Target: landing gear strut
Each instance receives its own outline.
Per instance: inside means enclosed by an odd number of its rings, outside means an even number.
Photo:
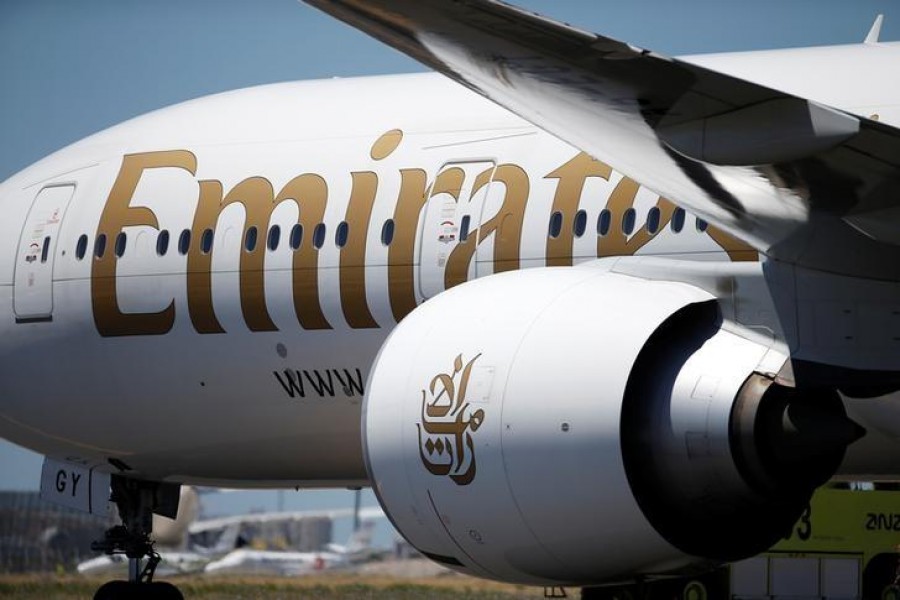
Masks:
[[[154,513],[173,518],[177,515],[180,485],[128,479],[114,475],[111,481],[112,499],[117,506],[122,523],[107,530],[103,539],[92,543],[92,550],[110,555],[123,554],[129,559],[128,581],[112,581],[101,586],[94,596],[94,600],[183,600],[183,596],[177,588],[170,583],[153,581],[156,568],[160,561],[160,555],[155,552],[150,535],[152,531],[152,517]]]

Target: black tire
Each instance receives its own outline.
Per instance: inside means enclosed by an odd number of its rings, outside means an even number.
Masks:
[[[874,600],[891,599],[890,590],[895,576],[900,565],[900,555],[893,553],[881,553],[872,558],[866,565],[862,574],[862,588],[864,600]]]
[[[116,581],[111,581],[104,584],[98,589],[94,596],[94,600],[122,600],[129,597],[130,590],[131,590],[129,582],[118,580]]]
[[[709,597],[706,586],[701,582],[696,580],[692,580],[685,585],[681,595],[682,600],[708,600]]]
[[[94,600],[184,600],[183,595],[177,587],[168,582],[134,583],[119,580],[108,582],[99,588],[94,596]]]

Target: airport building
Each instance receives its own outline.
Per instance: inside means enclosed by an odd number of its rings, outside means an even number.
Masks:
[[[102,538],[104,530],[113,523],[112,517],[107,518],[82,513],[41,500],[37,492],[6,492],[0,492],[0,572],[6,573],[29,572],[50,572],[71,570],[80,562],[96,555],[90,549],[91,541]]]

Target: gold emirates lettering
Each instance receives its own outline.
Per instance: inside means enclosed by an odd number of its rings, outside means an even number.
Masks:
[[[125,156],[118,176],[113,185],[98,226],[97,237],[104,236],[108,240],[114,240],[125,226],[147,226],[158,229],[158,221],[153,211],[145,207],[131,207],[130,202],[145,169],[168,167],[183,169],[194,175],[197,167],[196,157],[187,150],[148,153]],[[116,267],[117,259],[114,252],[107,252],[100,258],[92,262],[91,290],[94,319],[99,333],[104,336],[167,334],[174,324],[175,314],[174,300],[162,311],[154,313],[124,313],[120,310],[117,296]]]
[[[467,281],[469,265],[475,256],[477,244],[483,243],[492,234],[494,238],[494,253],[493,258],[494,272],[498,272],[518,269],[520,265],[520,253],[525,210],[529,194],[529,182],[527,173],[521,167],[511,164],[504,164],[483,171],[477,176],[471,193],[473,197],[486,185],[503,184],[505,190],[502,204],[496,215],[472,231],[464,242],[460,242],[448,256],[444,279],[446,289]]]
[[[223,211],[232,204],[242,204],[245,214],[242,240],[251,228],[266,232],[275,209],[284,202],[294,202],[299,210],[298,224],[310,234],[323,221],[329,194],[327,181],[316,173],[304,173],[288,181],[276,194],[270,180],[256,176],[242,180],[226,193],[220,180],[199,180],[199,193],[190,232],[193,239],[199,241],[207,230],[214,230]],[[503,186],[502,202],[497,214],[482,223],[451,251],[443,274],[446,289],[466,281],[479,244],[493,238],[493,272],[520,268],[525,211],[531,191],[528,173],[516,164],[500,164],[476,175],[471,198],[487,186]],[[415,168],[399,169],[400,187],[393,214],[394,236],[388,248],[388,293],[392,316],[397,322],[418,305],[415,286],[416,246],[420,216],[428,198],[446,192],[457,202],[471,200],[460,196],[466,173],[456,166],[437,173],[430,187],[426,171]],[[380,177],[370,170],[350,173],[352,185],[344,220],[348,228],[347,242],[339,249],[340,304],[345,322],[352,328],[378,328],[366,298],[366,248]],[[197,157],[187,150],[174,150],[126,155],[103,210],[96,234],[112,242],[125,227],[143,226],[159,230],[158,218],[150,208],[130,205],[144,171],[161,168],[180,169],[196,175]],[[149,335],[166,334],[174,325],[176,312],[174,299],[160,312],[128,313],[121,311],[117,290],[117,253],[108,252],[93,261],[91,276],[92,309],[97,331],[104,336]],[[572,265],[573,252],[572,221],[581,201],[586,181],[593,176],[608,180],[613,169],[581,152],[544,177],[557,180],[551,212],[560,211],[566,225],[561,236],[547,238],[545,258],[548,265]],[[308,330],[333,328],[324,315],[318,281],[318,249],[306,241],[292,253],[292,300],[298,324]],[[214,309],[212,293],[212,251],[205,251],[200,243],[193,243],[188,251],[186,273],[188,312],[192,326],[200,334],[225,333]],[[268,310],[265,293],[265,244],[264,240],[240,254],[239,281],[240,304],[244,322],[250,331],[277,331]],[[597,257],[633,254],[655,237],[643,227],[629,237],[618,224],[597,241]],[[606,207],[616,216],[633,206],[640,186],[624,176],[610,195]],[[706,233],[734,260],[757,260],[756,250],[711,226]],[[394,129],[380,136],[371,147],[370,158],[377,162],[387,158],[402,144],[403,132]],[[661,197],[657,204],[660,214],[659,232],[670,221],[675,206]]]
[[[558,211],[562,216],[562,228],[559,236],[548,236],[546,247],[546,266],[571,266],[573,258],[574,228],[574,220],[586,181],[590,177],[597,177],[608,180],[612,173],[612,168],[582,152],[572,159],[550,173],[544,178],[549,179],[554,178],[558,180],[551,215]]]
[[[467,401],[467,388],[474,364],[482,354],[480,353],[465,364],[461,353],[454,359],[452,372],[440,373],[432,378],[427,388],[422,390],[421,414],[417,425],[420,459],[429,472],[438,476],[447,476],[456,484],[462,486],[470,484],[475,478],[477,471],[473,434],[478,431],[485,419],[485,411],[481,408],[475,408]]]

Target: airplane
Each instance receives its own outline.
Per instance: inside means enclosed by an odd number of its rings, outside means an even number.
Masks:
[[[190,523],[187,528],[187,535],[192,536],[199,536],[217,532],[220,534],[234,526],[276,523],[322,517],[330,519],[347,518],[352,517],[360,522],[386,517],[382,509],[375,507],[365,507],[357,510],[348,509],[313,510],[291,511],[278,511],[243,514],[205,519]]]
[[[492,0],[307,1],[417,59],[439,73],[275,84],[215,95],[153,112],[86,138],[32,165],[0,185],[0,283],[5,317],[0,325],[0,436],[45,455],[41,494],[84,510],[100,510],[110,492],[123,521],[97,547],[129,558],[129,579],[101,586],[94,598],[181,597],[176,587],[154,580],[151,514],[175,515],[181,484],[261,488],[371,486],[392,523],[424,556],[465,573],[521,584],[582,587],[583,598],[649,592],[656,578],[692,578],[708,567],[756,554],[772,545],[803,513],[815,488],[832,478],[897,479],[900,396],[897,210],[899,112],[892,73],[899,45],[879,41],[879,21],[860,45],[670,58]]]
[[[211,553],[171,550],[158,547],[159,561],[155,568],[155,575],[166,577],[196,573],[201,572],[214,558],[219,549],[211,549]],[[75,567],[78,574],[90,577],[117,577],[128,570],[128,557],[123,554],[112,554],[110,555],[102,555],[82,561]]]
[[[300,552],[276,550],[261,550],[246,548],[235,549],[216,560],[210,562],[202,569],[206,575],[261,575],[294,576],[312,574],[326,570],[345,568],[369,559],[375,555],[371,545],[375,522],[371,520],[362,520],[359,528],[352,532],[346,545],[330,544],[325,550],[314,552]]]
[[[197,520],[197,495],[191,486],[182,486],[178,516],[174,521],[158,515],[153,515],[152,540],[160,558],[154,574],[164,576],[189,574],[201,572],[231,572],[239,566],[252,573],[274,572],[248,563],[263,558],[285,568],[276,574],[300,574],[299,565],[308,565],[311,571],[359,563],[378,554],[370,547],[375,518],[384,518],[384,512],[377,508],[317,510],[252,513]],[[344,518],[352,516],[361,519],[359,528],[354,531],[346,545],[328,543],[323,553],[291,553],[246,549],[245,527],[251,525],[287,522],[313,518]],[[75,568],[79,574],[91,576],[120,575],[128,566],[127,556],[120,554],[98,556],[79,563]],[[200,537],[214,541],[209,546],[197,541]],[[303,554],[302,558],[285,559],[287,554]]]

